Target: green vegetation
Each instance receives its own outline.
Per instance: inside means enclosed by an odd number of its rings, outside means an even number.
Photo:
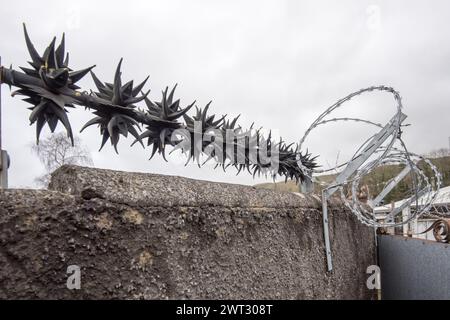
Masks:
[[[387,165],[377,168],[364,178],[361,185],[367,185],[371,196],[373,197],[380,193],[385,184],[399,173],[403,168],[403,166],[397,165]],[[385,203],[401,200],[410,195],[411,177],[409,175],[399,183],[385,199]],[[430,160],[438,169],[442,175],[442,187],[450,185],[450,156],[446,156],[442,157],[438,157]],[[293,181],[286,181],[288,182],[266,183],[256,185],[256,187],[274,190],[292,192],[299,192],[298,185]],[[422,161],[417,164],[419,168],[423,169],[427,177],[431,177],[431,169],[423,164]],[[320,181],[331,182],[336,176],[335,174],[331,175],[326,175],[317,177]],[[315,190],[316,193],[320,193],[320,186],[316,185]],[[434,178],[429,182],[435,183]]]

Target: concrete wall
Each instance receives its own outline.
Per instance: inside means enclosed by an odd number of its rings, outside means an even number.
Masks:
[[[332,203],[330,221],[334,268],[333,273],[327,273],[324,251],[321,205],[317,199],[296,194],[257,189],[253,187],[192,180],[186,178],[85,168],[65,165],[54,173],[49,190],[0,190],[0,298],[75,298],[96,299],[119,298],[171,299],[178,298],[203,299],[368,299],[373,295],[365,287],[367,265],[375,264],[374,231],[362,225],[338,202]],[[81,269],[81,290],[68,290],[66,286],[68,265],[78,265]]]

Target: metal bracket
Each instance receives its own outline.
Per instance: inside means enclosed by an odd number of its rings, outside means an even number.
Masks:
[[[4,150],[0,150],[0,189],[4,189],[8,188],[8,174],[9,162],[9,158],[7,152]]]
[[[374,208],[379,205],[380,202],[400,183],[412,169],[410,165],[407,165],[396,177],[392,179],[380,193],[374,200],[368,202],[369,205],[373,208]]]
[[[2,150],[2,129],[1,122],[2,124],[1,101],[1,74],[2,70],[0,68],[0,189],[4,189],[8,188],[8,178],[7,171],[9,167],[9,158],[7,152],[4,150]],[[1,56],[0,58],[0,67],[1,65]]]
[[[311,177],[312,175],[311,171],[308,171],[307,174],[304,179],[299,185],[299,189],[300,193],[307,194],[309,194],[313,192],[314,190],[314,184]],[[305,170],[307,170],[306,168]]]
[[[327,190],[323,190],[322,193],[322,201],[323,223],[323,227],[325,246],[327,262],[327,268],[329,272],[333,270],[331,247],[329,233],[329,225],[328,216],[327,203],[328,197]]]
[[[392,134],[396,134],[397,125],[396,121],[402,122],[406,119],[406,115],[402,113],[399,118],[395,116],[374,136],[361,153],[356,156],[349,162],[345,168],[336,178],[329,188],[324,189],[322,192],[322,206],[323,220],[324,236],[328,271],[332,271],[333,267],[332,262],[331,246],[329,234],[329,225],[327,203],[328,198],[343,186],[348,180],[369,158]]]

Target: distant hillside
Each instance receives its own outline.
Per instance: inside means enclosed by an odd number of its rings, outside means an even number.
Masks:
[[[376,195],[380,193],[385,183],[397,175],[403,168],[403,166],[395,165],[386,165],[376,169],[363,179],[363,184],[367,184],[368,187],[372,196]],[[443,181],[442,186],[450,186],[450,156],[431,159],[429,160],[439,169],[443,177]],[[386,202],[397,201],[402,199],[409,195],[410,193],[408,189],[411,184],[408,177],[398,184],[398,185],[385,199]],[[299,189],[297,185],[294,181],[287,181],[287,183],[282,182],[257,184],[256,187],[261,188],[281,191],[294,192],[299,192]],[[327,175],[316,177],[320,180],[330,182],[337,176],[334,174],[332,175]],[[315,190],[316,193],[320,193],[320,187],[316,185]],[[427,166],[425,171],[428,176],[430,176],[430,171]],[[423,163],[419,163],[418,166],[423,167]]]

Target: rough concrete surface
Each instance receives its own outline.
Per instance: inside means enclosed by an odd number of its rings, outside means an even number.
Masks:
[[[333,273],[327,273],[320,202],[315,198],[296,194],[257,189],[252,187],[194,180],[186,178],[69,166],[64,166],[53,174],[50,190],[28,190],[12,189],[0,191],[0,299],[7,299],[280,299],[370,299],[374,294],[366,289],[366,267],[375,263],[374,231],[360,224],[338,201],[331,204],[330,221],[334,268]],[[81,290],[69,290],[66,286],[68,265],[78,265],[81,269]]]

